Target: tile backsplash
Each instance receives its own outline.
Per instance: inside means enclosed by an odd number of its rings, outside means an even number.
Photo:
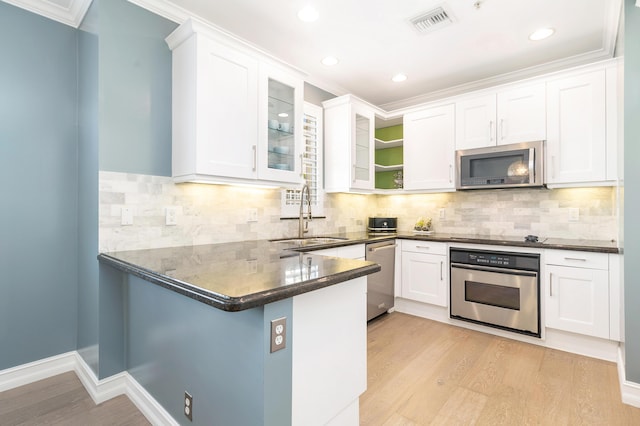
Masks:
[[[380,215],[393,214],[398,216],[399,230],[410,231],[418,217],[432,217],[434,232],[476,235],[481,236],[522,236],[533,234],[541,237],[604,240],[616,240],[618,233],[616,190],[612,187],[592,187],[594,188],[540,189],[515,189],[464,191],[435,194],[394,195],[378,198],[377,211]]]
[[[174,184],[171,178],[167,177],[100,171],[99,244],[101,252],[206,244],[246,240],[297,237],[298,229],[298,220],[284,220],[280,219],[281,190],[221,185],[197,184]],[[339,232],[356,232],[365,229],[368,212],[375,211],[375,197],[349,194],[335,194],[325,196],[324,214],[326,219],[314,219],[309,223],[310,234],[317,235]],[[177,209],[177,226],[165,226],[165,210],[169,206]],[[134,216],[133,225],[121,226],[121,211],[124,206],[131,208]],[[248,209],[257,209],[257,222],[248,222]]]
[[[618,226],[616,192],[613,187],[569,189],[526,189],[492,190],[429,194],[380,195],[330,194],[325,195],[324,219],[314,219],[310,224],[311,235],[320,235],[339,232],[355,232],[366,230],[368,216],[397,216],[400,231],[410,231],[418,217],[432,217],[435,232],[499,236],[520,236],[535,234],[544,237],[608,240],[616,239]],[[171,178],[165,177],[102,171],[100,175],[99,243],[101,252],[217,243],[244,240],[280,238],[297,236],[298,220],[281,220],[280,215],[281,191],[277,189],[266,189],[218,185],[194,184],[174,184]],[[133,225],[121,226],[121,209],[125,206],[133,210]],[[176,209],[177,226],[165,226],[165,210],[168,206]],[[248,222],[249,209],[257,209],[258,222]],[[579,212],[577,220],[572,220],[571,213]]]

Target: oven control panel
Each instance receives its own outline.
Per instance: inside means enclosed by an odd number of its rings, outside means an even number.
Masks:
[[[515,260],[513,256],[506,255],[502,254],[485,254],[469,253],[468,262],[472,264],[486,265],[495,266],[509,266],[507,267],[515,266]]]
[[[453,263],[458,263],[472,265],[478,265],[516,269],[539,271],[539,254],[519,253],[497,252],[478,250],[467,250],[451,248],[450,255],[450,261]]]

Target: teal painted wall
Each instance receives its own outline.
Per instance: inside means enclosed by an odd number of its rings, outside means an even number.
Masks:
[[[98,356],[97,352],[98,324],[97,310],[98,302],[98,263],[96,257],[98,253],[98,185],[98,52],[97,21],[95,7],[91,6],[85,17],[85,21],[78,32],[78,160],[78,231],[79,235],[78,246],[78,314],[77,347],[79,353],[96,374],[98,374]]]
[[[0,51],[2,55],[0,66],[0,174],[2,205],[0,212],[0,357],[0,370],[76,349],[78,265],[78,233],[77,229],[78,181],[77,157],[78,153],[76,102],[77,89],[76,58],[77,33],[74,29],[0,2]]]
[[[94,0],[78,32],[79,142],[79,230],[80,236],[78,306],[78,351],[97,376],[102,378],[119,371],[118,362],[104,357],[99,361],[98,337],[100,333],[99,312],[99,270],[97,260],[99,241],[98,200],[99,170],[170,176],[171,172],[171,53],[163,39],[178,25],[123,0]]]
[[[635,6],[635,0],[625,0],[624,76],[624,186],[624,218],[635,218],[640,210],[640,169],[637,162],[640,157],[640,91],[640,8]],[[640,302],[640,228],[634,223],[627,222],[624,228],[624,246],[625,268],[624,272],[625,288],[624,296],[625,300],[625,339],[626,379],[636,383],[640,383],[640,311],[636,308]]]
[[[100,170],[166,176],[171,176],[171,52],[164,40],[178,25],[124,0],[95,0],[99,16],[99,79],[100,106],[99,111],[99,164]]]
[[[287,335],[291,336],[292,310],[292,299],[275,302],[265,306],[238,312],[225,312],[105,265],[100,267],[100,377],[117,373],[119,368],[125,368],[178,422],[195,425],[291,425],[292,359],[291,342],[284,350],[270,354],[270,320],[283,317],[289,318]],[[193,396],[193,422],[188,422],[183,413],[183,397],[185,390]]]

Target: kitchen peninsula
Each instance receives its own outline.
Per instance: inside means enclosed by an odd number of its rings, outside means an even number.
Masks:
[[[366,275],[380,270],[379,265],[361,260],[322,256],[288,250],[290,244],[265,241],[244,242],[99,254],[100,266],[100,378],[127,370],[177,420],[184,419],[183,393],[193,395],[193,424],[323,424],[338,421],[357,424],[359,395],[366,389]],[[272,352],[272,321],[286,318],[283,349]]]

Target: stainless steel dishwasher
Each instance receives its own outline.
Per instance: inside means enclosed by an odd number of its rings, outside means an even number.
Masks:
[[[366,260],[376,262],[381,266],[381,271],[368,275],[367,312],[367,321],[368,321],[386,312],[394,306],[394,283],[395,249],[396,245],[395,240],[366,244]]]

